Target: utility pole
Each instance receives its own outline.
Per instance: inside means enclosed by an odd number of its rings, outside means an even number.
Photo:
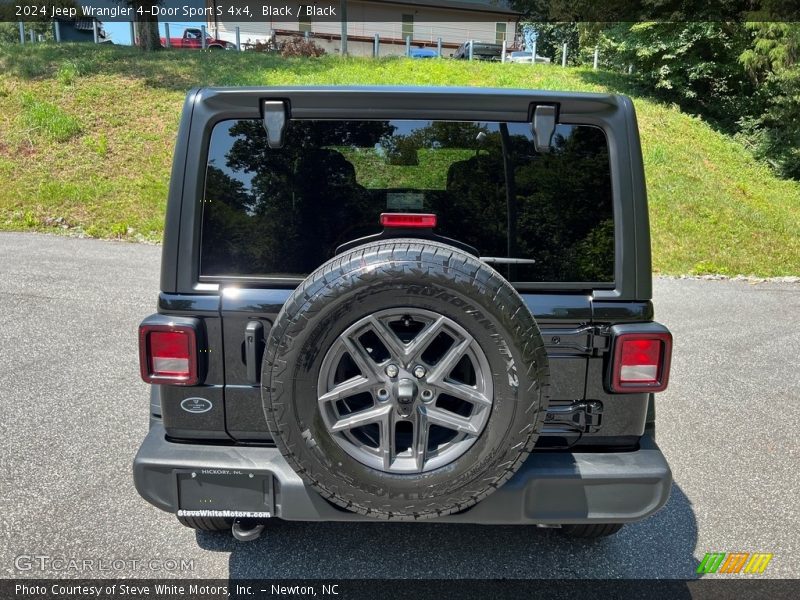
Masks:
[[[341,56],[347,56],[348,52],[347,45],[348,28],[347,17],[347,0],[340,0],[341,26],[341,48],[340,52]]]

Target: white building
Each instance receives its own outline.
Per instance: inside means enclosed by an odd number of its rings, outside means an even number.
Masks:
[[[373,56],[375,35],[380,35],[380,56],[405,55],[407,38],[413,48],[425,47],[436,48],[441,37],[443,56],[448,56],[465,41],[473,39],[485,42],[505,43],[510,49],[517,39],[519,14],[501,3],[488,0],[445,0],[434,3],[420,0],[347,0],[347,53],[356,56]],[[281,17],[254,22],[237,22],[227,16],[217,19],[210,17],[207,24],[210,32],[225,40],[235,41],[235,28],[239,26],[242,45],[272,40],[280,41],[296,35],[308,35],[329,53],[340,53],[342,32],[340,14],[336,19],[307,17],[296,19]],[[239,0],[206,0],[208,7],[236,7]],[[332,6],[340,11],[340,3],[336,0],[327,3],[317,2],[316,6]],[[264,5],[295,4],[265,2]]]

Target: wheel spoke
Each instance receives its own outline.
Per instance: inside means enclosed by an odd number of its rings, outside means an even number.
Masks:
[[[426,350],[428,346],[442,330],[445,322],[445,318],[441,316],[419,333],[405,349],[404,357],[408,360],[416,360]]]
[[[374,423],[384,421],[391,411],[391,406],[386,405],[384,406],[378,406],[349,415],[335,422],[331,428],[332,432],[336,433]]]
[[[422,472],[424,468],[427,457],[427,451],[429,432],[429,428],[427,416],[425,409],[421,408],[415,411],[414,428],[414,434],[411,448],[417,471]]]
[[[320,404],[335,401],[361,393],[370,391],[372,382],[368,379],[364,377],[357,377],[346,381],[336,386],[332,389],[319,397]]]
[[[432,384],[436,384],[445,380],[445,379],[455,367],[464,355],[472,342],[472,339],[466,339],[450,348],[444,356],[440,360],[428,376],[428,381]]]
[[[461,417],[452,412],[443,410],[434,406],[430,406],[425,409],[425,414],[428,425],[436,425],[470,435],[477,435],[478,431],[471,421],[467,418]]]
[[[440,381],[431,385],[440,391],[456,398],[467,401],[478,406],[492,406],[492,399],[481,392],[474,387],[459,383],[455,383],[450,381]]]
[[[379,450],[382,460],[383,468],[388,471],[391,467],[396,457],[395,449],[396,445],[395,432],[396,434],[396,425],[393,411],[390,406],[390,410],[380,422],[380,441]]]
[[[404,344],[386,324],[380,319],[373,316],[370,320],[371,329],[378,337],[395,360],[400,360],[405,357],[406,349]]]
[[[367,379],[374,382],[378,379],[378,373],[377,366],[374,361],[363,348],[360,343],[347,336],[342,336],[341,340],[349,355],[361,372],[362,376]]]

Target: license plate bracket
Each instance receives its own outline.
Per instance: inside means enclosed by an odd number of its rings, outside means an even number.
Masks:
[[[273,494],[273,478],[271,473],[247,471],[212,469],[176,470],[176,478],[178,497],[179,516],[193,516],[250,517],[266,518],[274,515]]]

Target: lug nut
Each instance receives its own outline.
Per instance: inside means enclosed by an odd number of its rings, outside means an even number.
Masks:
[[[432,400],[433,398],[433,393],[429,390],[423,390],[421,394],[421,397],[424,402],[428,402]]]
[[[388,399],[389,397],[389,392],[384,388],[382,388],[378,390],[377,394],[378,398],[380,401],[384,401]]]
[[[399,373],[399,369],[397,365],[391,364],[387,366],[385,371],[387,376],[391,378],[397,377]]]
[[[413,373],[415,377],[419,379],[423,378],[426,374],[426,371],[424,367],[420,365],[419,365],[414,368]]]

